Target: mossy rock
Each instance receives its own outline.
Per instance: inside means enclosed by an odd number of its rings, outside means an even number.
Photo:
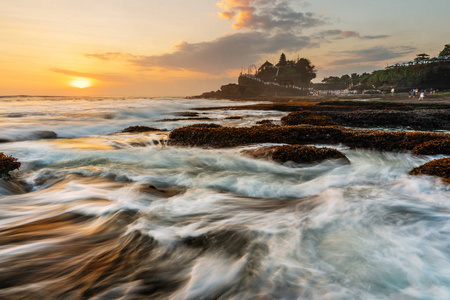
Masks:
[[[0,152],[0,178],[9,179],[10,177],[9,171],[10,172],[17,169],[21,166],[21,163],[17,161],[18,159],[11,156],[6,156],[4,153]]]
[[[122,133],[138,133],[154,131],[163,131],[163,130],[151,127],[145,126],[131,126],[129,127],[128,127],[123,130],[122,129]]]
[[[275,126],[275,124],[270,120],[265,119],[257,122],[255,123],[258,125],[262,125]]]
[[[411,175],[424,175],[437,176],[442,178],[444,182],[445,182],[450,184],[450,158],[443,158],[441,159],[437,159],[420,166],[413,169],[408,173]]]
[[[264,158],[273,160],[281,163],[291,161],[298,163],[307,163],[320,162],[325,160],[329,160],[342,159],[346,163],[351,163],[344,154],[336,149],[323,147],[321,148],[311,146],[297,145],[285,145],[281,146],[277,146],[261,148],[262,149],[247,150],[243,153],[251,156],[255,158]]]
[[[450,155],[450,137],[449,139],[437,140],[428,141],[417,146],[412,150],[413,154],[420,155],[438,155],[436,154]]]
[[[344,144],[353,148],[372,149],[382,151],[411,151],[417,146],[430,141],[441,141],[449,139],[450,135],[444,134],[421,132],[401,132],[370,130],[355,130],[349,129],[339,126],[322,126],[306,125],[284,126],[272,126],[262,125],[250,127],[223,127],[213,124],[197,124],[176,129],[171,132],[169,136],[169,144],[181,146],[224,147],[232,147],[252,144],[253,143],[277,143],[298,145],[318,143],[323,144]]]
[[[323,116],[315,114],[310,111],[305,110],[303,111],[299,111],[291,113],[281,119],[282,125],[297,125],[306,124],[320,126],[329,126],[338,125],[338,123],[334,122],[331,117],[327,116]]]

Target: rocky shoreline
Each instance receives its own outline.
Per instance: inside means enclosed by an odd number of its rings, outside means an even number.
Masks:
[[[263,102],[250,105],[240,105],[221,107],[225,110],[259,110],[292,112],[303,111],[307,110],[321,116],[329,117],[335,122],[343,126],[363,128],[400,128],[414,130],[450,130],[450,101],[446,98],[440,98],[434,97],[432,101],[419,102],[416,100],[393,100],[392,97],[386,95],[381,98],[375,99],[369,96],[351,101],[349,99],[335,100],[319,98],[292,98],[288,97],[276,98],[251,98],[246,100],[258,100]],[[196,110],[200,111],[204,111],[217,109],[214,107],[203,107]]]
[[[448,129],[450,108],[446,103],[436,104],[442,108],[438,110],[429,104],[427,110],[422,109],[417,110],[412,106],[396,103],[365,103],[360,106],[349,103],[311,103],[306,105],[301,103],[283,103],[259,104],[248,106],[243,109],[261,109],[261,107],[271,110],[294,111],[281,119],[281,125],[274,124],[269,120],[260,121],[257,126],[247,127],[225,127],[215,124],[197,124],[175,129],[169,134],[169,145],[179,146],[220,148],[241,146],[257,143],[279,143],[288,145],[254,150],[244,153],[257,158],[267,158],[280,162],[293,161],[298,163],[320,161],[328,159],[345,158],[339,156],[336,149],[309,147],[304,144],[342,144],[352,148],[369,149],[380,151],[410,151],[415,155],[450,155],[450,134],[429,132],[419,132],[355,129],[342,126],[349,124],[352,116],[360,116],[355,119],[360,122],[364,120],[368,127],[378,126],[382,127],[399,125],[411,127]],[[449,178],[450,160],[439,161],[438,171],[431,174],[442,177],[446,183]],[[323,113],[320,108],[333,106],[338,108],[337,112],[344,116],[344,120]],[[357,111],[350,112],[338,109],[357,107]],[[412,175],[429,174],[424,172],[411,172]],[[227,109],[238,109],[243,110],[242,106],[224,108]],[[315,108],[319,108],[318,112],[311,112]],[[368,108],[371,114],[361,108]],[[386,118],[373,118],[382,115]],[[394,107],[402,109],[390,110]],[[207,110],[210,108],[203,108],[199,110]],[[354,122],[362,127],[361,123]],[[386,123],[386,119],[392,120]]]
[[[450,130],[450,101],[441,99],[430,102],[419,102],[410,100],[396,101],[389,99],[375,99],[369,98],[362,101],[315,99],[308,101],[304,98],[266,98],[258,104],[221,107],[222,110],[261,110],[290,112],[278,122],[271,120],[263,120],[251,127],[226,127],[216,124],[196,124],[175,129],[169,133],[168,146],[224,148],[266,143],[285,144],[281,146],[277,146],[248,151],[243,154],[260,159],[267,159],[283,163],[289,161],[300,163],[309,163],[332,159],[339,159],[344,162],[348,162],[347,157],[335,149],[306,146],[311,144],[344,145],[351,148],[370,149],[380,151],[408,151],[415,155],[450,155],[450,133],[363,129],[368,128],[386,128],[432,130]],[[411,175],[427,174],[440,176],[450,183],[450,159],[445,159],[420,169],[410,171]],[[0,153],[0,178],[9,179],[11,171],[18,169],[20,165],[16,158]],[[139,133],[165,130],[146,126],[132,126],[120,131],[124,133]],[[190,120],[211,120],[208,118],[201,118],[197,112],[179,112],[178,115],[186,117]],[[44,139],[58,137],[52,132],[39,132],[32,137]],[[217,109],[217,107],[203,107],[196,110],[203,111]],[[229,119],[241,119],[243,116],[233,116]]]

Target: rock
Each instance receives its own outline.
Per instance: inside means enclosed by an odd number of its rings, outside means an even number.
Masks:
[[[319,126],[329,126],[338,125],[338,123],[334,122],[331,117],[327,116],[320,116],[315,114],[310,111],[305,110],[291,113],[281,119],[282,125],[296,125],[307,124]]]
[[[446,139],[442,140],[436,140],[428,141],[415,147],[412,152],[417,155],[438,155],[436,154],[450,155],[450,139]]]
[[[265,119],[257,122],[255,123],[258,125],[262,125],[277,126],[270,120]]]
[[[443,181],[449,184],[450,184],[450,158],[443,158],[441,159],[437,159],[420,166],[413,169],[408,173],[411,175],[424,175],[437,176],[443,178]]]
[[[32,137],[38,139],[53,139],[57,138],[57,134],[55,132],[51,131],[37,131],[32,133]]]
[[[244,151],[244,153],[253,157],[258,158],[269,158],[275,161],[279,162],[283,162],[292,161],[298,163],[305,163],[320,162],[325,160],[334,159],[342,159],[346,164],[351,163],[350,162],[345,155],[336,149],[323,147],[321,148],[309,146],[297,145],[285,145],[281,146],[276,146],[253,150],[248,150]]]
[[[187,118],[176,118],[164,119],[156,120],[156,122],[166,122],[183,121],[202,120],[211,120],[211,118],[207,117],[189,117]]]
[[[324,160],[335,159],[343,159],[347,163],[351,163],[344,154],[337,150],[332,148],[328,148],[324,147],[320,148],[310,146],[294,145],[285,145],[276,148],[272,156],[273,160],[282,162],[291,161],[298,163],[304,163],[319,162]]]
[[[424,132],[403,132],[368,130],[357,130],[349,129],[339,126],[319,126],[307,125],[285,126],[266,126],[240,127],[222,127],[218,125],[204,124],[197,124],[176,129],[171,132],[169,136],[169,145],[188,146],[219,147],[232,147],[246,145],[254,143],[310,144],[314,143],[331,144],[343,144],[355,148],[373,149],[383,151],[411,151],[417,146],[429,141],[441,141],[449,139],[450,135]]]
[[[19,169],[21,165],[21,163],[17,161],[18,159],[11,156],[6,156],[4,153],[0,152],[0,178],[8,179],[12,176],[8,173],[14,170]]]
[[[173,115],[179,116],[186,117],[197,117],[199,114],[196,112],[178,112]]]
[[[130,126],[121,131],[123,133],[138,133],[154,131],[166,131],[164,130],[163,130],[151,127],[145,126]]]

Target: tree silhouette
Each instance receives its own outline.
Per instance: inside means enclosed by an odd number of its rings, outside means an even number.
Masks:
[[[446,44],[444,47],[444,48],[439,54],[439,56],[446,56],[450,55],[450,44]]]
[[[283,67],[287,65],[287,62],[286,57],[284,53],[282,53],[280,57],[279,61],[277,65],[277,67]]]
[[[300,58],[297,62],[295,66],[297,75],[301,85],[304,86],[308,86],[312,79],[316,78],[316,71],[315,66],[311,64],[309,60],[305,58]]]
[[[428,59],[431,57],[429,55],[425,53],[420,53],[422,54],[417,54],[416,58],[413,60],[418,61]]]

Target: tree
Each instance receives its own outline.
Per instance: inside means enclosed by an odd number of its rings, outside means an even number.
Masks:
[[[335,76],[329,76],[331,77],[327,77],[323,78],[322,82],[325,83],[334,84],[341,83],[341,79],[339,77]]]
[[[299,78],[300,84],[304,86],[308,86],[310,83],[312,79],[316,78],[316,72],[317,72],[314,65],[313,66],[309,60],[305,58],[300,58],[295,65],[296,72]]]
[[[286,57],[284,53],[282,53],[280,57],[279,61],[277,65],[278,67],[282,67],[286,66],[287,62]]]
[[[429,55],[425,53],[420,53],[422,54],[417,54],[416,58],[413,60],[418,61],[428,59],[431,57]]]
[[[446,56],[450,55],[450,44],[446,44],[444,47],[444,48],[439,54],[439,56]]]

